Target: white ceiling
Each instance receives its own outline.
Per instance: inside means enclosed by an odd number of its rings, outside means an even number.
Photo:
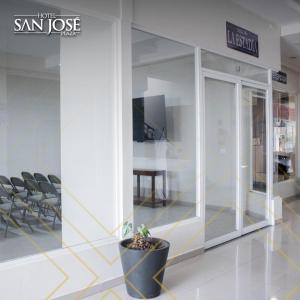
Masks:
[[[231,0],[235,3],[267,20],[271,23],[275,24],[281,28],[281,48],[282,64],[300,72],[300,0]]]
[[[251,11],[265,19],[271,22],[280,26],[298,22],[300,22],[300,1],[298,0],[292,1],[294,0],[231,0],[234,2]],[[295,9],[298,5],[299,10]],[[299,1],[299,4],[296,2]]]

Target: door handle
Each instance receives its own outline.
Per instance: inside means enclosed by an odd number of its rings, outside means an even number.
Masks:
[[[248,168],[248,165],[242,165],[241,168]]]

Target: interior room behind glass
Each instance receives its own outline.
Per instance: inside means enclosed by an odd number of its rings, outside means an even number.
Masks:
[[[289,93],[275,90],[273,92],[273,123],[274,155],[274,182],[279,182],[294,178],[296,169],[295,161],[296,133],[296,102],[297,96],[290,95]]]
[[[189,46],[154,35],[133,29],[132,33],[133,67],[133,138],[134,211],[134,221],[136,225],[144,223],[150,227],[154,227],[190,218],[196,215],[196,176],[195,145],[196,135],[195,130],[196,126],[195,95],[195,72],[194,49]]]
[[[14,34],[14,15],[31,15],[50,10],[50,8],[28,1],[10,1],[0,0],[0,7],[0,138],[1,142],[0,165],[0,217],[1,221],[0,234],[0,260],[7,260],[61,247],[61,220],[60,157],[60,35],[54,35],[48,36],[39,34],[33,35]],[[53,12],[60,13],[52,8]]]

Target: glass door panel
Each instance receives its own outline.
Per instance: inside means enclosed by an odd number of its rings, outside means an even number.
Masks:
[[[266,90],[247,86],[242,86],[241,121],[240,147],[241,165],[241,198],[243,210],[243,227],[247,227],[258,223],[266,219],[267,187],[267,156],[266,113]]]
[[[205,82],[205,171],[205,220],[206,224],[205,233],[205,240],[208,241],[224,236],[237,230],[237,209],[236,211],[237,203],[237,136],[236,131],[237,127],[236,108],[236,84],[206,77]]]

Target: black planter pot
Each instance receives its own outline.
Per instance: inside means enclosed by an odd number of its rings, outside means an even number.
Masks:
[[[135,298],[153,298],[159,296],[161,291],[161,285],[156,282],[153,278],[161,269],[161,271],[155,278],[159,283],[163,283],[164,270],[167,260],[170,245],[167,241],[155,238],[149,238],[152,242],[156,243],[160,242],[158,248],[153,250],[146,250],[130,249],[125,246],[133,240],[129,239],[126,239],[120,242],[119,247],[127,291],[129,295]]]

